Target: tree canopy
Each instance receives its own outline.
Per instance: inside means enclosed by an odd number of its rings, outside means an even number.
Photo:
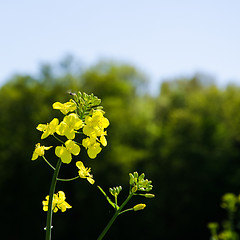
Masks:
[[[0,150],[0,186],[3,222],[2,239],[20,239],[25,237],[27,224],[31,226],[28,239],[42,239],[44,235],[45,215],[42,211],[41,202],[47,194],[52,171],[40,160],[31,163],[31,156],[40,134],[36,129],[37,124],[48,122],[59,113],[53,111],[51,105],[56,101],[63,102],[69,100],[68,91],[92,92],[101,99],[110,123],[108,131],[108,147],[94,160],[89,163],[95,177],[103,186],[128,185],[128,173],[132,171],[145,172],[153,182],[155,198],[147,207],[147,211],[119,218],[118,223],[109,233],[110,239],[193,239],[205,239],[209,237],[207,223],[221,216],[221,211],[217,205],[220,196],[229,191],[238,193],[240,188],[240,110],[240,88],[236,86],[220,88],[212,81],[198,75],[185,79],[181,78],[163,82],[158,96],[152,96],[145,90],[149,81],[144,74],[133,66],[112,62],[100,62],[94,66],[85,69],[77,65],[72,58],[67,58],[57,67],[50,65],[43,65],[38,76],[24,75],[17,75],[0,88]],[[80,230],[83,238],[95,239],[98,234],[109,219],[108,208],[97,188],[90,188],[87,183],[76,181],[70,186],[71,195],[68,199],[76,207],[76,211],[67,213],[61,219],[56,215],[55,223],[63,227],[54,232],[56,240],[77,238]],[[73,172],[63,169],[63,175],[70,176]],[[47,139],[45,145],[51,145],[51,139]],[[147,228],[147,237],[141,229]],[[64,228],[71,229],[65,235]],[[29,223],[26,219],[33,219]],[[123,229],[119,234],[119,229]]]

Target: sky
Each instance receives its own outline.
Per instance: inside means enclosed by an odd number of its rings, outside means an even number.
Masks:
[[[121,61],[133,65],[146,74],[150,80],[151,88],[155,90],[162,80],[185,76],[189,76],[200,72],[212,76],[219,85],[225,85],[231,82],[240,84],[240,0],[126,0],[116,1],[110,0],[43,0],[39,1],[25,0],[0,1],[0,86],[15,74],[37,74],[41,63],[57,63],[67,55],[71,54],[82,61],[87,66],[93,65],[102,59]]]

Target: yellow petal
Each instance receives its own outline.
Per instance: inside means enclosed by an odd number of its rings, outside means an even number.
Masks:
[[[77,164],[76,165],[79,169],[84,168],[83,162],[79,161],[75,163]]]
[[[55,214],[58,210],[59,209],[55,206],[53,210],[53,211]]]
[[[48,149],[52,148],[52,146],[46,147],[44,145],[44,150],[50,150]]]
[[[76,143],[71,150],[71,153],[76,156],[77,155],[80,153],[80,148]]]
[[[57,134],[62,136],[65,135],[65,131],[67,127],[67,124],[65,122],[61,122],[57,127],[56,130]]]
[[[43,206],[43,211],[48,211],[48,206],[46,205]]]
[[[50,134],[48,130],[46,130],[46,132],[45,130],[41,136],[41,139],[43,139],[47,138]]]
[[[59,121],[57,118],[54,118],[49,124],[50,129],[53,130],[54,130],[55,133],[56,130],[57,125],[58,127]]]
[[[107,128],[109,125],[109,120],[107,118],[103,117],[102,122],[102,126],[103,128]]]
[[[38,156],[35,152],[34,150],[31,160],[35,160],[39,157]]]
[[[95,180],[93,178],[89,177],[87,177],[87,181],[88,180],[90,184],[94,184],[95,182]]]
[[[82,145],[86,148],[87,148],[91,145],[90,138],[86,138],[82,140]]]
[[[85,123],[90,125],[92,121],[92,117],[90,116],[86,116],[85,121]]]
[[[66,197],[65,198],[65,193],[63,191],[59,191],[58,193],[58,197],[60,202],[65,201]]]
[[[47,127],[47,125],[45,124],[39,124],[36,129],[40,131],[45,131]]]
[[[107,146],[107,141],[104,135],[103,134],[100,138],[100,141],[101,143],[104,147]]]
[[[55,102],[52,106],[53,106],[53,109],[61,109],[63,106],[63,104],[59,102]]]

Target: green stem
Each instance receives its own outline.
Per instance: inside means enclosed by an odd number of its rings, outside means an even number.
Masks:
[[[46,233],[46,240],[51,240],[51,235],[52,217],[52,212],[53,214],[52,207],[53,197],[56,185],[57,179],[58,174],[60,169],[61,163],[62,162],[60,158],[57,163],[56,167],[54,171],[50,188],[49,196],[48,209],[47,216]]]
[[[98,240],[102,240],[105,235],[108,231],[116,219],[117,217],[120,213],[124,206],[126,205],[133,195],[133,193],[130,193],[126,200],[123,203],[118,209],[110,220],[107,225],[97,239]]]
[[[64,144],[66,143],[64,142],[60,139],[54,134],[53,133],[54,138],[60,142]]]
[[[44,156],[42,156],[46,163],[54,170],[56,169],[48,162],[48,161]]]
[[[133,211],[133,208],[129,208],[131,209],[127,209],[119,213],[119,215],[129,211]]]
[[[68,179],[65,179],[57,178],[58,181],[71,181],[76,179],[80,177],[78,176],[76,176],[76,177]]]

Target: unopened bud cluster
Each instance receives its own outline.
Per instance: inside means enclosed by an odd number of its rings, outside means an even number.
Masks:
[[[115,197],[119,195],[120,191],[122,190],[122,186],[118,186],[118,187],[109,188],[109,192],[114,196],[115,196]]]
[[[134,193],[138,191],[144,191],[148,192],[152,190],[153,186],[150,184],[153,182],[147,179],[144,179],[145,175],[143,172],[140,176],[139,176],[138,172],[134,172],[129,174],[130,179],[129,182],[131,187],[131,191]]]

